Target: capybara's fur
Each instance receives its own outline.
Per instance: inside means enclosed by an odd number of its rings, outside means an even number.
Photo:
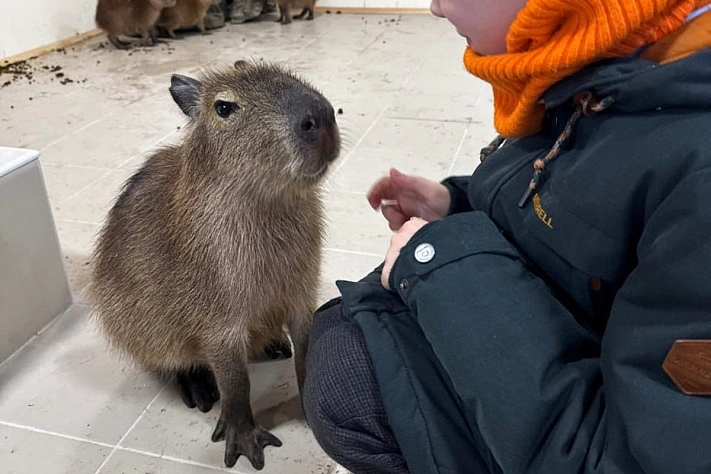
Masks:
[[[98,0],[95,16],[96,25],[105,31],[110,42],[118,49],[127,49],[130,45],[120,40],[119,36],[123,35],[127,36],[140,35],[142,39],[141,44],[145,46],[154,45],[156,41],[154,28],[162,9],[175,6],[177,0]]]
[[[301,12],[293,17],[295,19],[301,19],[308,13],[306,17],[307,20],[313,20],[313,13],[316,0],[277,0],[278,8],[279,6],[280,15],[277,21],[282,23],[280,24],[287,24],[291,23],[290,9],[302,8]]]
[[[249,399],[248,359],[262,352],[279,350],[289,357],[292,353],[284,332],[285,325],[293,341],[297,381],[301,391],[305,373],[304,363],[313,312],[316,308],[324,229],[321,183],[328,168],[340,153],[340,137],[333,108],[324,96],[296,76],[277,65],[264,62],[237,61],[233,67],[205,74],[201,81],[174,74],[169,91],[180,108],[190,119],[180,143],[157,150],[127,182],[114,204],[101,231],[92,260],[92,280],[88,294],[100,327],[112,346],[133,359],[145,369],[175,376],[185,404],[208,412],[220,397],[222,410],[212,440],[226,439],[225,464],[231,467],[244,454],[258,470],[264,466],[263,446],[282,443],[262,427],[255,425]]]
[[[205,21],[205,17],[208,10],[212,4],[218,4],[219,0],[177,0],[175,6],[163,9],[157,22],[157,26],[166,30],[167,34],[172,38],[176,38],[175,30],[196,27],[202,34],[206,34]]]

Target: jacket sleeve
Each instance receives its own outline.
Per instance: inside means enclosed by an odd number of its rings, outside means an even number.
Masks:
[[[663,372],[662,363],[675,339],[711,339],[711,206],[708,201],[711,172],[704,170],[687,176],[648,217],[637,248],[638,264],[617,294],[602,341],[589,331],[555,298],[546,284],[530,273],[514,247],[507,242],[487,215],[477,212],[461,213],[424,226],[401,251],[390,276],[391,288],[398,292],[418,322],[460,396],[470,426],[479,431],[492,456],[506,473],[711,473],[711,399],[684,395]]]
[[[471,176],[452,176],[440,182],[448,189],[450,196],[450,205],[447,216],[448,215],[464,212],[471,211],[472,207],[469,200],[468,187]]]

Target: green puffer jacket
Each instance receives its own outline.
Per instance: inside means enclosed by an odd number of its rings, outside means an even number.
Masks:
[[[357,322],[364,332],[392,428],[413,474],[500,473],[711,474],[711,397],[685,395],[663,370],[662,364],[676,339],[711,339],[711,48],[681,60],[663,65],[638,58],[613,59],[592,66],[554,86],[543,98],[548,110],[545,131],[536,136],[509,141],[488,157],[470,177],[454,177],[445,181],[453,198],[450,216],[423,227],[402,250],[389,279],[393,292],[382,289],[377,270],[359,282],[339,281],[343,314]],[[518,205],[534,173],[533,162],[550,151],[576,109],[572,98],[585,91],[615,100],[606,109],[580,118],[558,157],[548,163],[538,188],[522,205]],[[698,369],[697,377],[711,379],[711,374]]]

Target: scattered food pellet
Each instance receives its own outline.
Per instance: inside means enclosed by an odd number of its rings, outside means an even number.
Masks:
[[[60,78],[64,77],[64,73],[60,72],[59,72],[54,75],[58,78]]]
[[[342,115],[343,113],[343,109],[341,108],[339,108],[337,112],[338,115]]]

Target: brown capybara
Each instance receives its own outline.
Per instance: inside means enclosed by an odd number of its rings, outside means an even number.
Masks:
[[[157,22],[157,26],[165,30],[170,38],[178,38],[174,30],[196,27],[202,34],[206,34],[205,21],[206,14],[211,5],[220,3],[218,0],[176,0],[175,6],[163,9]]]
[[[98,0],[95,16],[95,22],[98,27],[105,31],[110,42],[118,49],[127,49],[131,46],[118,37],[122,35],[129,36],[137,34],[141,36],[140,44],[144,46],[150,46],[156,43],[155,25],[163,9],[175,6],[177,0]]]
[[[280,15],[276,21],[284,25],[291,23],[292,18],[290,15],[290,9],[302,8],[301,12],[293,17],[295,19],[302,19],[308,12],[307,20],[313,20],[313,13],[316,0],[276,0],[279,7]]]
[[[279,351],[290,357],[292,351],[283,329],[287,327],[293,343],[297,381],[301,393],[305,374],[305,359],[313,312],[316,308],[324,232],[324,213],[321,195],[323,178],[340,153],[341,140],[332,105],[322,94],[286,69],[266,62],[237,61],[232,68],[206,73],[201,81],[174,74],[169,92],[189,120],[179,144],[164,147],[153,154],[125,184],[102,227],[92,259],[92,278],[88,295],[100,328],[112,347],[134,359],[142,368],[174,377],[186,405],[208,412],[219,398],[222,410],[211,440],[226,440],[225,464],[231,468],[243,454],[256,470],[264,467],[264,446],[281,446],[281,441],[255,422],[250,404],[250,383],[247,370],[248,359],[258,354]]]

